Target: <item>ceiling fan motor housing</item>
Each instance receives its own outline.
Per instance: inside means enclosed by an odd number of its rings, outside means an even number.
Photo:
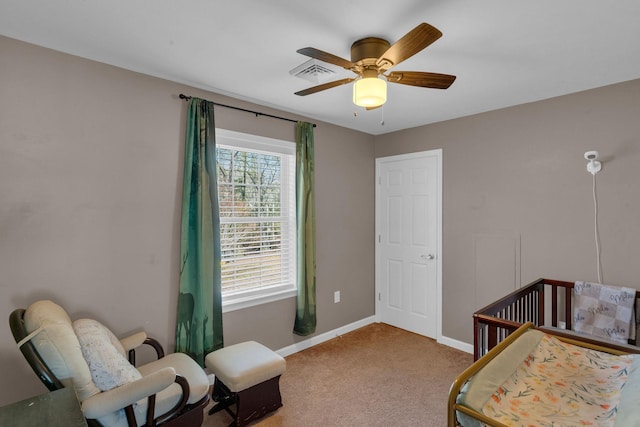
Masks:
[[[377,60],[391,47],[390,43],[386,40],[374,37],[370,37],[361,39],[354,42],[351,47],[351,61],[355,64],[366,66],[364,67],[375,65]]]

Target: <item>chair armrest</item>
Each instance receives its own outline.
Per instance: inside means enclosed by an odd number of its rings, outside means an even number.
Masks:
[[[140,346],[144,343],[147,338],[146,332],[142,331],[119,340],[124,349],[127,352]]]
[[[149,396],[154,395],[174,383],[176,379],[176,373],[174,368],[170,367],[166,367],[138,380],[92,396],[84,400],[81,405],[85,417],[91,419],[97,419],[133,404],[140,400]]]
[[[124,338],[120,340],[120,342],[126,352],[128,352],[128,359],[130,363],[134,366],[136,365],[135,359],[135,349],[139,347],[144,344],[150,345],[155,351],[158,359],[164,357],[164,350],[161,344],[155,339],[147,336],[146,332],[142,331],[129,336]]]

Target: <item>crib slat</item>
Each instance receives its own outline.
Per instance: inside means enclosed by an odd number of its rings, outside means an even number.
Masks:
[[[557,295],[558,291],[558,287],[554,285],[551,286],[552,290],[552,313],[551,326],[556,327],[557,327],[558,323],[557,306],[558,308],[558,299]]]
[[[539,321],[538,325],[543,325],[545,322],[545,296],[544,285],[542,285],[538,290],[538,313]]]
[[[572,290],[572,286],[571,288],[567,287],[566,289],[565,287],[565,314],[566,328],[571,330],[572,328],[572,311],[571,306]]]

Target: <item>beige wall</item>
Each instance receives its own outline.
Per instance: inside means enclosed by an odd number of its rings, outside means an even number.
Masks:
[[[51,298],[63,305],[73,318],[91,316],[105,323],[119,336],[143,327],[171,350],[173,343],[178,276],[182,151],[186,103],[176,97],[181,92],[228,104],[298,119],[304,118],[162,80],[0,37],[0,319],[0,377],[5,386],[0,389],[0,406],[45,391],[17,350],[6,322],[13,308],[24,307],[36,299]],[[316,169],[318,334],[374,315],[374,251],[372,240],[374,229],[374,164],[372,136],[319,122],[315,132]],[[230,313],[224,315],[225,340],[229,344],[248,339],[256,339],[277,350],[304,339],[292,334],[295,300],[291,299]],[[216,107],[217,127],[293,141],[295,128],[292,123]],[[342,303],[333,304],[333,291],[342,291]]]
[[[442,147],[444,164],[443,273],[443,336],[471,343],[471,313],[494,295],[539,277],[596,280],[591,177],[582,156],[586,150],[598,149],[604,159],[603,171],[597,176],[604,282],[640,288],[638,213],[640,209],[640,80],[600,89],[375,137],[319,122],[316,131],[318,333],[326,332],[374,314],[374,158]],[[120,336],[142,326],[170,348],[172,344],[178,281],[179,235],[183,126],[186,104],[176,97],[181,93],[296,118],[285,113],[0,37],[0,315],[6,320],[13,308],[24,307],[37,298],[53,298],[65,306],[73,317],[91,316],[105,322]],[[274,348],[285,347],[303,339],[292,334],[294,299],[288,300],[224,314],[226,343],[255,338]],[[45,391],[15,348],[6,321],[0,329],[0,377],[14,388],[0,390],[0,405]],[[218,127],[272,137],[293,140],[292,124],[219,108],[215,109]],[[333,304],[333,291],[341,290],[342,303]]]
[[[488,303],[492,296],[542,277],[566,280],[597,280],[594,234],[594,205],[592,197],[592,176],[586,170],[585,150],[598,150],[603,159],[603,169],[597,176],[597,193],[604,283],[640,288],[640,159],[640,79],[616,85],[375,137],[375,156],[380,157],[438,148],[443,148],[443,336],[472,343],[472,312]]]

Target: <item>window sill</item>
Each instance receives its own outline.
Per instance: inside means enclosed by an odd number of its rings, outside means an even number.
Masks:
[[[223,313],[234,311],[280,300],[294,297],[298,294],[294,288],[289,290],[277,291],[270,293],[266,293],[258,295],[254,295],[243,297],[238,297],[222,302],[222,309]]]

